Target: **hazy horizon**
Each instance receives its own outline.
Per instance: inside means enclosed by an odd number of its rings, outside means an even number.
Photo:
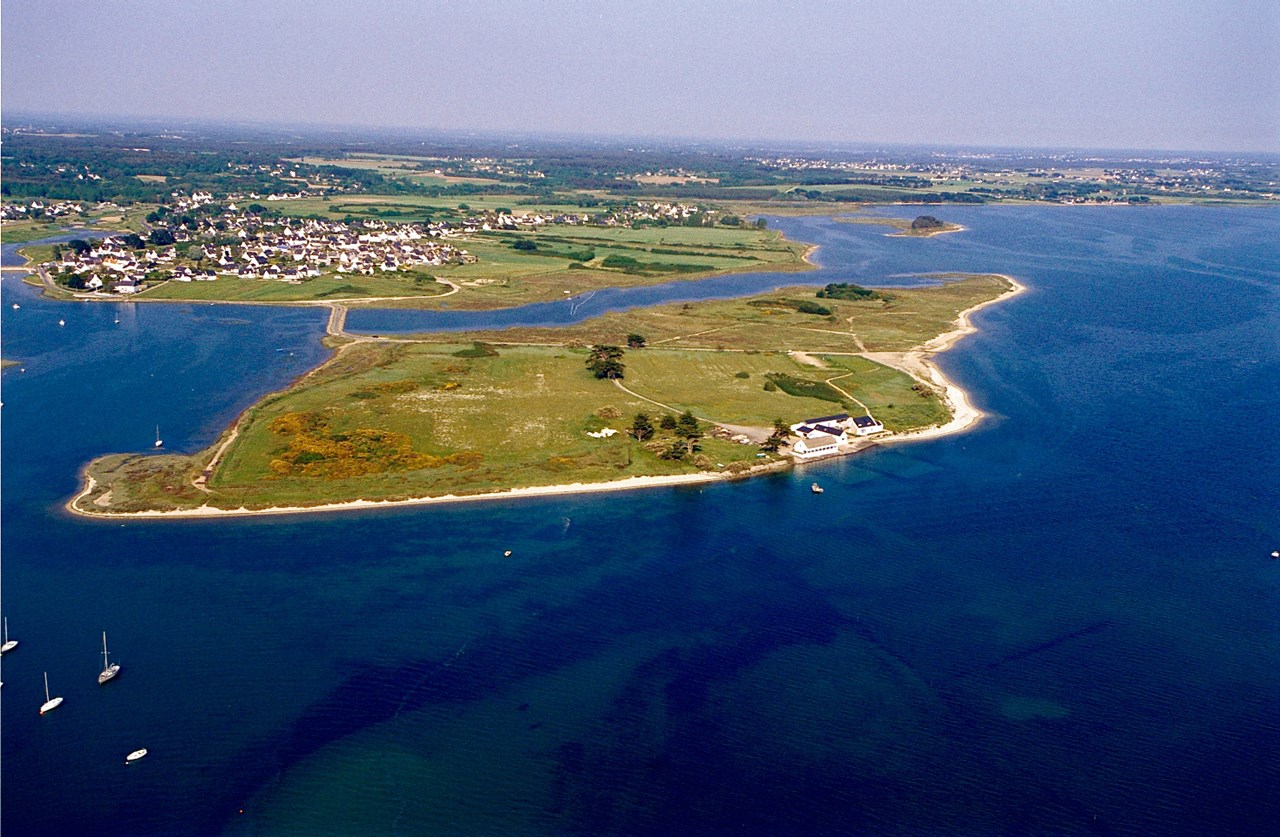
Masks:
[[[320,130],[337,128],[495,136],[512,135],[723,144],[920,147],[1231,153],[1280,152],[1280,4],[1261,1],[1218,6],[1189,2],[1094,4],[1076,0],[1047,7],[992,0],[965,5],[868,3],[838,10],[799,4],[729,6],[661,3],[640,8],[611,4],[513,2],[499,7],[464,8],[446,4],[393,2],[359,10],[329,2],[220,3],[212,7],[176,5],[150,0],[119,5],[54,0],[3,7],[3,118],[16,114],[68,119],[192,121]]]

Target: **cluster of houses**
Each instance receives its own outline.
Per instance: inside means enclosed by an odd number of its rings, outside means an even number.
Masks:
[[[790,426],[791,433],[799,438],[791,446],[792,454],[803,461],[839,452],[840,446],[848,444],[850,435],[857,437],[868,436],[885,431],[884,425],[870,415],[852,416],[843,413],[834,415],[806,419]]]
[[[212,281],[221,276],[299,283],[326,273],[372,275],[429,266],[476,262],[475,256],[445,240],[460,235],[487,231],[528,229],[550,224],[628,226],[647,221],[678,222],[707,211],[695,204],[643,202],[595,215],[492,212],[469,217],[460,222],[390,223],[377,218],[351,222],[274,217],[258,212],[245,212],[232,201],[219,212],[212,193],[199,191],[189,195],[173,194],[170,218],[194,211],[182,224],[156,228],[172,235],[172,244],[130,248],[126,235],[109,237],[83,252],[68,251],[48,267],[68,285],[93,291],[134,295],[156,281]]]
[[[4,203],[0,208],[0,220],[30,220],[40,218],[53,218],[76,214],[80,214],[85,211],[85,207],[82,203],[75,201],[49,201],[33,200],[27,203]]]
[[[120,294],[134,294],[144,289],[147,277],[157,271],[173,267],[178,258],[176,249],[171,247],[154,250],[134,250],[126,245],[122,237],[114,236],[103,241],[82,254],[68,253],[64,259],[46,266],[67,277],[78,277],[74,280],[62,279],[69,285],[97,292],[107,289]],[[187,281],[194,279],[198,273],[201,279],[215,279],[212,271],[195,271],[186,266],[178,268],[173,272],[184,271],[188,276]]]
[[[112,236],[81,253],[70,252],[50,266],[62,276],[79,277],[68,284],[94,291],[108,290],[122,294],[133,294],[145,288],[146,281],[212,281],[220,276],[300,282],[319,276],[327,270],[365,275],[409,269],[418,266],[475,261],[467,252],[441,241],[442,233],[413,224],[391,226],[375,219],[354,224],[311,219],[274,219],[239,213],[219,216],[222,229],[200,227],[194,234],[183,225],[172,231],[175,245],[135,249],[128,246],[124,236]]]
[[[441,240],[448,233],[437,225],[404,224],[390,225],[376,219],[355,224],[315,219],[258,219],[251,233],[247,226],[228,230],[242,239],[240,244],[206,248],[207,257],[216,263],[219,272],[247,279],[278,279],[286,281],[301,281],[319,275],[327,269],[342,273],[372,275],[379,272],[394,272],[415,267],[474,262],[475,258],[468,253]]]
[[[710,215],[715,213],[695,204],[656,202],[638,202],[633,206],[612,213],[611,219],[606,221],[606,225],[633,225],[637,222],[660,221],[679,224],[696,215]]]
[[[680,223],[692,216],[714,214],[714,210],[707,210],[694,204],[651,202],[637,202],[632,205],[607,212],[591,214],[573,213],[542,214],[534,212],[519,214],[496,212],[468,217],[455,227],[444,221],[428,226],[445,234],[456,232],[467,234],[494,230],[509,231],[532,228],[550,224],[630,227],[638,223],[664,221],[670,223]]]

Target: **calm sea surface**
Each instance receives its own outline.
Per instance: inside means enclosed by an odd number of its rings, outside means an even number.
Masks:
[[[5,835],[420,834],[1267,834],[1280,820],[1280,560],[1280,389],[1280,212],[1274,209],[972,207],[943,212],[969,231],[926,240],[886,238],[882,229],[811,218],[775,221],[794,238],[821,244],[819,272],[594,296],[496,316],[351,314],[350,327],[376,332],[580,317],[650,301],[738,293],[795,281],[908,284],[933,271],[997,271],[1017,276],[1030,291],[976,316],[980,330],[941,360],[991,417],[970,434],[879,450],[740,484],[277,519],[120,524],[72,519],[60,511],[85,461],[102,452],[150,450],[157,424],[169,450],[194,451],[210,443],[240,410],[323,360],[324,311],[239,306],[47,303],[13,277],[3,279],[3,375],[2,611],[20,648],[3,658],[0,821]],[[123,673],[98,687],[103,628]],[[40,718],[44,670],[64,706]],[[123,756],[141,746],[151,755],[127,767]]]

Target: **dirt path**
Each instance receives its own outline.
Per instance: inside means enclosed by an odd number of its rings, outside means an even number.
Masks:
[[[727,326],[722,326],[698,332],[685,335],[679,335],[656,341],[648,345],[654,346],[675,341],[684,340],[694,337],[721,331],[727,329],[736,327],[736,325],[729,325]]]
[[[852,371],[843,375],[833,377],[826,380],[825,383],[833,388],[852,401],[858,404],[864,411],[867,416],[871,415],[869,407],[844,389],[834,384],[833,382],[856,374]]]

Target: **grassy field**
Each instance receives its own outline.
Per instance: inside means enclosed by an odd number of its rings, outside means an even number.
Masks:
[[[945,422],[948,413],[932,392],[912,389],[916,382],[903,373],[860,357],[823,355],[812,359],[823,366],[801,362],[786,354],[647,349],[628,353],[626,386],[637,394],[729,424],[766,427],[779,417],[789,424],[804,418],[838,412],[863,413],[863,404],[892,431]],[[829,400],[788,394],[782,389],[765,390],[765,384],[779,375],[815,384],[831,380],[854,399]]]
[[[748,229],[666,228],[629,229],[557,225],[534,232],[476,235],[458,243],[479,259],[477,264],[451,266],[437,270],[437,275],[460,284],[465,290],[449,302],[460,307],[489,307],[553,300],[604,287],[628,287],[744,270],[799,270],[808,268],[801,258],[806,245],[787,241],[776,231]],[[533,241],[539,249],[533,252],[512,249],[512,245],[518,238]],[[611,258],[635,261],[634,268],[611,266]]]
[[[950,328],[959,311],[996,296],[1008,288],[1007,280],[993,275],[960,277],[939,275],[953,280],[932,287],[882,290],[883,299],[856,301],[815,299],[816,288],[799,286],[756,298],[669,305],[609,314],[574,325],[554,328],[524,328],[469,333],[468,337],[493,342],[552,344],[625,344],[628,333],[642,333],[653,348],[692,348],[741,352],[752,351],[856,352],[905,351]],[[805,300],[822,304],[831,314],[803,314],[794,306]],[[425,340],[458,339],[454,336],[422,335]]]
[[[292,284],[275,280],[222,277],[206,282],[165,282],[136,295],[135,299],[265,302],[285,302],[356,299],[361,298],[438,296],[448,292],[448,287],[435,281],[432,276],[422,272],[379,273],[373,275],[331,274],[313,278],[301,284]]]
[[[288,390],[267,397],[244,414],[237,437],[210,480],[211,496],[189,486],[212,452],[193,457],[108,457],[94,463],[89,472],[110,491],[109,507],[117,511],[197,505],[207,501],[223,507],[255,507],[477,493],[516,487],[606,481],[634,476],[744,469],[759,462],[756,447],[707,436],[696,454],[682,459],[668,459],[622,432],[605,439],[586,435],[606,427],[625,432],[637,411],[657,416],[687,410],[709,422],[760,427],[833,412],[870,410],[893,431],[945,422],[948,414],[934,392],[903,373],[852,354],[863,349],[890,351],[912,348],[949,329],[958,312],[1008,289],[1001,278],[981,275],[926,289],[893,291],[885,301],[820,300],[833,314],[803,314],[794,306],[814,299],[813,289],[795,289],[751,299],[680,305],[605,317],[566,329],[526,329],[490,334],[437,335],[422,342],[359,342],[346,345],[334,358]],[[593,377],[585,367],[588,343],[623,343],[628,332],[645,333],[650,347],[626,351],[624,389]]]
[[[586,372],[584,349],[519,347],[480,357],[457,357],[467,345],[411,345],[359,344],[299,387],[264,400],[245,416],[238,439],[209,485],[215,493],[208,497],[187,485],[203,464],[200,458],[158,457],[108,457],[95,463],[90,473],[112,488],[112,507],[117,510],[195,506],[208,499],[224,507],[306,504],[358,498],[391,499],[415,496],[474,493],[524,486],[613,480],[633,476],[690,473],[738,462],[757,464],[756,448],[718,439],[704,439],[697,459],[664,460],[621,432],[610,438],[594,438],[585,434],[610,426],[623,432],[636,412],[656,410]],[[289,422],[308,422],[311,431],[287,433]],[[595,414],[602,410],[622,417],[604,420]]]
[[[321,198],[308,198],[271,202],[272,209],[293,217],[319,216],[332,219],[342,219],[347,215],[380,217],[368,211],[372,209],[382,212],[390,208],[399,212],[400,216],[389,216],[390,220],[405,222],[463,214],[492,212],[498,209],[511,209],[521,214],[528,213],[555,214],[589,212],[575,203],[542,202],[527,204],[519,203],[526,198],[518,195],[467,195],[455,197],[437,197],[413,195],[335,195]]]
[[[6,221],[0,227],[0,241],[6,244],[27,242],[54,235],[62,231],[62,224],[25,221]]]

